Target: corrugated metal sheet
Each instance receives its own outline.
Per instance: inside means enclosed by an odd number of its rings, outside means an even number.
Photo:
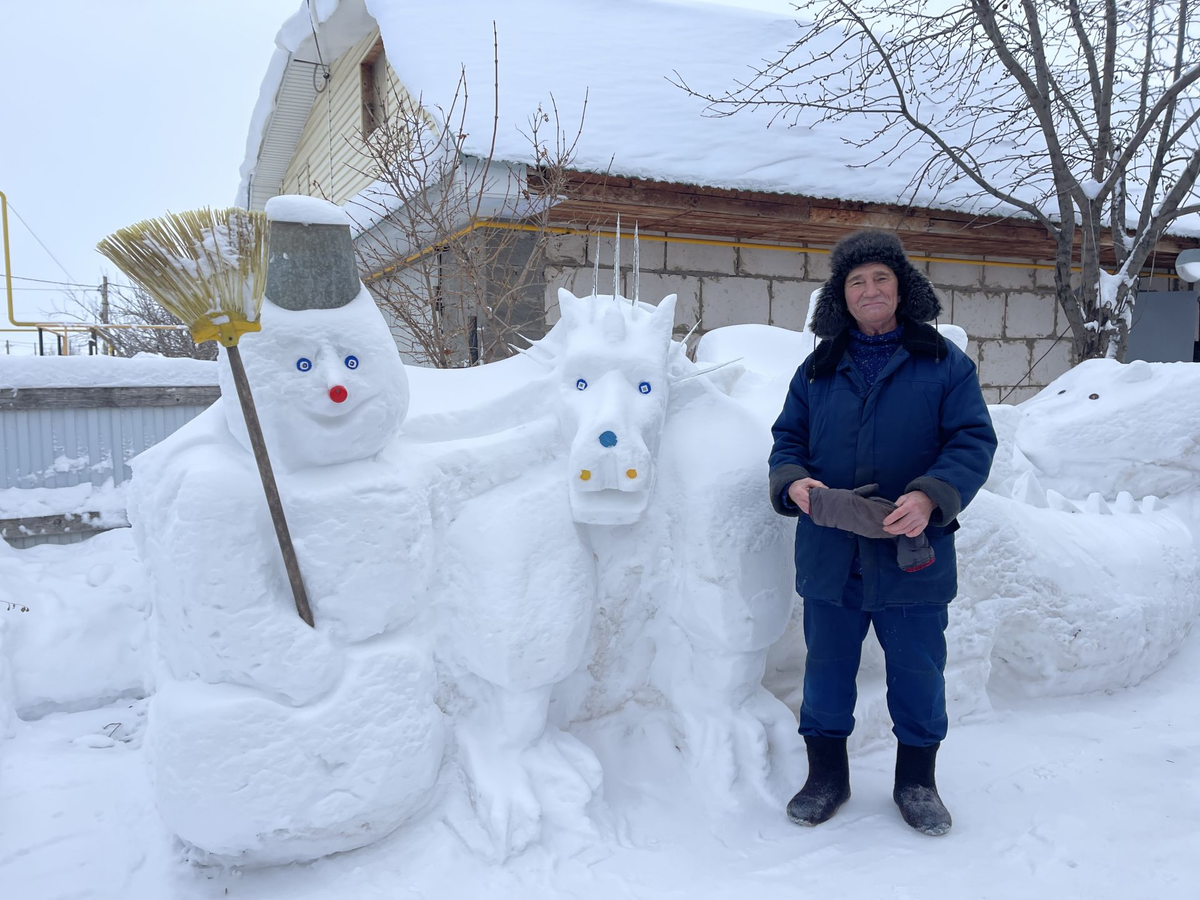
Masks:
[[[129,461],[140,452],[163,439],[204,410],[204,406],[177,406],[173,407],[115,408],[65,410],[12,410],[0,412],[0,488],[68,487],[87,482],[99,486],[111,477],[116,485],[130,478]]]
[[[85,483],[101,486],[110,479],[117,485],[131,478],[130,461],[142,451],[164,439],[208,407],[204,405],[174,405],[170,406],[136,406],[65,409],[0,409],[0,488],[26,489],[39,488],[66,488]],[[87,532],[5,538],[11,546],[21,549],[44,543],[63,544],[77,543],[98,532]],[[0,508],[0,519],[12,518],[13,513]]]

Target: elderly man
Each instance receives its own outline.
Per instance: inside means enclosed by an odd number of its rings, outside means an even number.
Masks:
[[[886,656],[888,707],[898,741],[894,798],[906,823],[925,834],[940,835],[951,829],[951,818],[938,794],[934,776],[936,753],[947,731],[945,681],[947,608],[957,589],[954,537],[958,515],[986,481],[997,442],[972,361],[928,324],[941,310],[929,280],[910,263],[899,240],[890,233],[863,231],[841,240],[831,255],[831,276],[820,292],[811,326],[821,342],[796,372],[774,431],[770,471],[771,501],[779,513],[798,517],[795,551],[798,593],[804,598],[804,631],[808,653],[799,730],[806,742],[810,773],[803,789],[788,803],[789,818],[801,825],[826,822],[850,796],[847,739],[852,730],[861,643],[872,623]],[[898,540],[868,537],[813,522],[810,492],[816,489],[856,489],[871,484],[893,504],[880,523],[888,536],[927,539],[934,560],[917,568],[897,563]]]

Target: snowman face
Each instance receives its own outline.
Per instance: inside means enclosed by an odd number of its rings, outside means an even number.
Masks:
[[[370,295],[365,290],[353,301],[341,309],[290,311],[265,303],[262,313],[262,331],[245,336],[240,344],[250,386],[272,459],[287,471],[373,457],[395,436],[408,409],[408,383],[392,337]],[[228,367],[222,364],[221,377],[226,413],[232,431],[248,446]]]

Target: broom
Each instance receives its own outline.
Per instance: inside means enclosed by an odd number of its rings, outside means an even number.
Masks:
[[[315,626],[238,345],[241,334],[262,330],[258,317],[266,286],[268,221],[264,213],[234,208],[216,211],[207,208],[148,220],[119,230],[98,243],[97,249],[174,316],[187,325],[195,344],[214,339],[224,346],[299,616],[310,626]]]

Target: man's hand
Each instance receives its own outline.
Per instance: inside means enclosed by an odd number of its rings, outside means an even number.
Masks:
[[[825,484],[813,478],[803,478],[791,483],[787,492],[788,496],[806,516],[810,514],[809,490],[815,487],[826,488]]]
[[[915,537],[926,528],[936,504],[922,491],[914,491],[900,496],[896,502],[896,509],[883,520],[883,528],[888,534]]]

